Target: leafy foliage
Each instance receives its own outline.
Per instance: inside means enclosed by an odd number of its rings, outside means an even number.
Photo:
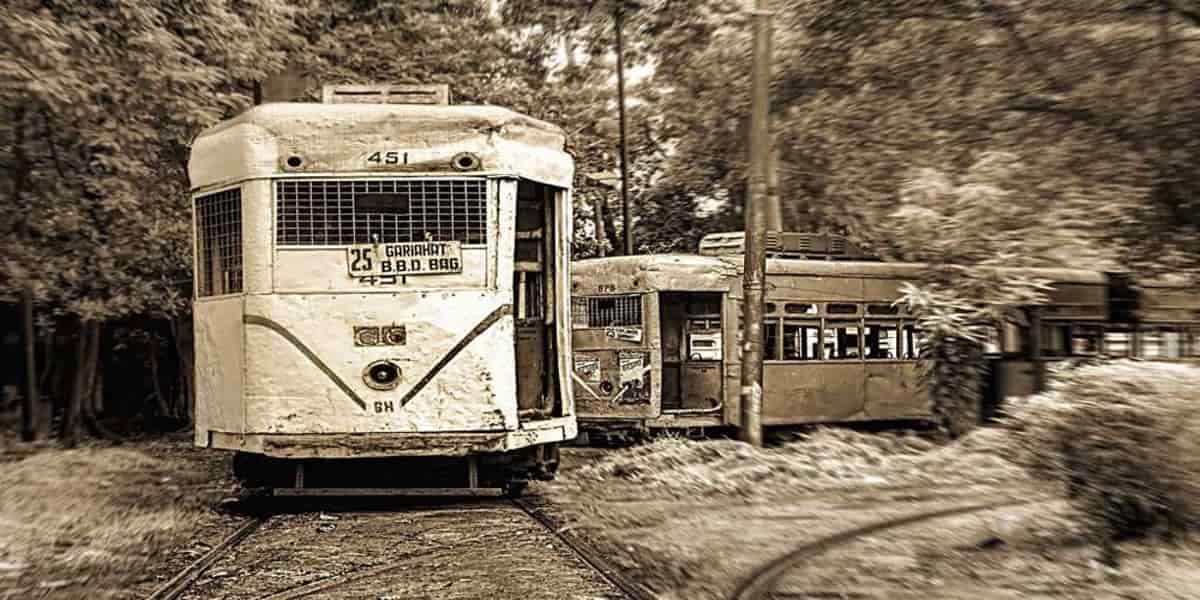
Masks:
[[[6,175],[0,185],[8,207],[0,216],[4,231],[14,232],[0,241],[0,294],[31,286],[42,304],[89,320],[136,313],[172,313],[184,305],[190,258],[190,230],[185,169],[188,144],[199,130],[249,105],[248,86],[281,66],[286,48],[301,41],[292,32],[295,9],[278,0],[247,0],[199,3],[162,0],[93,3],[16,0],[0,16],[0,43],[11,50],[0,63],[0,168]]]
[[[1032,398],[1015,412],[1008,423],[1022,451],[1019,458],[1033,476],[1065,485],[1080,516],[1101,541],[1130,534],[1178,532],[1200,526],[1200,422],[1194,410],[1200,388],[1200,371],[1193,366],[1123,361],[1063,370],[1056,374],[1050,393]]]

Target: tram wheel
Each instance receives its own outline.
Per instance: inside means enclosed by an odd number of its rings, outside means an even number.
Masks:
[[[529,482],[528,480],[520,479],[511,479],[506,481],[503,487],[505,496],[509,498],[519,498],[528,486]]]

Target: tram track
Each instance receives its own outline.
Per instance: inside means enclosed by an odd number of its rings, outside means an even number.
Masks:
[[[877,533],[945,518],[1037,503],[1043,499],[1008,499],[999,501],[962,505],[882,520],[838,532],[804,544],[756,569],[749,577],[745,578],[729,596],[729,600],[765,600],[790,596],[778,596],[774,594],[775,587],[788,574],[808,561],[837,548],[845,546]]]
[[[293,600],[317,596],[328,597],[354,585],[360,585],[378,578],[382,587],[386,587],[388,578],[398,572],[428,564],[452,561],[456,555],[504,534],[490,531],[446,541],[426,538],[426,534],[446,531],[444,525],[437,525],[431,530],[421,530],[401,538],[404,542],[418,542],[417,546],[387,554],[383,559],[314,580],[277,588],[259,596],[267,600]],[[483,510],[495,514],[509,513],[511,520],[518,515],[530,518],[537,527],[560,541],[571,553],[559,555],[577,558],[580,564],[572,568],[589,570],[614,593],[630,600],[651,600],[655,596],[642,586],[624,576],[587,540],[565,529],[527,499],[495,499],[472,505],[475,511]],[[147,596],[147,600],[174,600],[203,593],[204,574],[239,548],[248,548],[243,543],[253,538],[253,534],[276,515],[266,514],[248,518],[207,552],[186,566]],[[397,517],[399,523],[435,514],[440,515],[459,511],[456,507],[448,507],[414,512],[402,510],[334,511],[341,519],[382,518],[376,527],[383,536],[393,524],[388,518]],[[309,511],[288,514],[294,517],[311,517]]]
[[[598,573],[615,588],[621,592],[630,600],[653,600],[657,596],[640,584],[627,577],[616,567],[610,563],[598,549],[584,538],[564,528],[538,507],[533,506],[529,501],[521,498],[513,498],[512,502],[570,548],[576,556]]]
[[[150,594],[146,600],[175,600],[187,590],[197,578],[204,574],[214,563],[229,553],[265,523],[269,516],[256,516],[248,519],[219,543],[199,558],[191,563],[169,580]]]

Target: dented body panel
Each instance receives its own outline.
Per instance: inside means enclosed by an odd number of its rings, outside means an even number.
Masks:
[[[196,141],[189,166],[196,202],[197,276],[196,320],[196,444],[286,458],[344,458],[398,456],[457,456],[506,452],[573,439],[576,429],[567,358],[570,354],[569,257],[573,164],[557,127],[496,107],[376,105],[272,104],[260,106],[203,133]],[[535,207],[547,220],[536,233],[544,243],[527,287],[544,293],[533,300],[514,286],[518,188],[533,190]],[[518,355],[515,340],[518,318],[536,313],[548,336],[542,361],[557,368],[539,370],[544,394],[524,401],[539,410],[521,412],[517,381],[529,361]],[[393,264],[436,270],[364,275],[354,265],[395,253]],[[236,198],[236,208],[202,210],[200,205],[224,193]],[[408,237],[386,240],[364,231]],[[435,263],[425,253],[448,257]]]

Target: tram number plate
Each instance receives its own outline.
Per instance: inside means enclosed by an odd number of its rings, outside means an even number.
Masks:
[[[378,277],[462,273],[461,243],[456,241],[447,242],[416,242],[357,245],[347,249],[348,270],[351,277]]]

